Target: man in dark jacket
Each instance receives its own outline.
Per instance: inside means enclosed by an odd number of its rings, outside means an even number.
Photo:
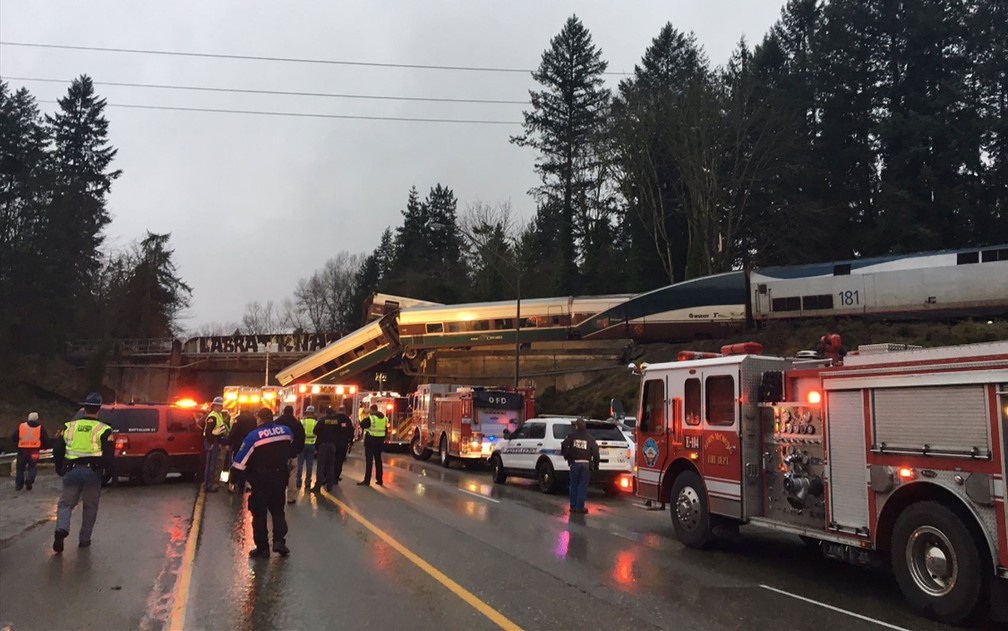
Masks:
[[[337,427],[335,445],[334,465],[332,483],[337,485],[342,476],[343,466],[354,438],[355,428],[352,420],[347,413],[349,409],[348,405],[344,404],[340,411],[335,414],[337,422]]]
[[[235,455],[232,468],[244,472],[252,488],[248,506],[252,516],[254,547],[248,554],[252,557],[264,558],[269,556],[267,521],[267,511],[272,516],[273,532],[273,550],[285,557],[290,552],[285,541],[288,530],[284,512],[285,490],[288,476],[291,447],[294,437],[289,427],[273,422],[273,412],[268,408],[261,408],[257,414],[258,427],[248,435]]]
[[[311,491],[318,492],[324,484],[327,491],[331,491],[333,486],[338,484],[343,462],[346,456],[347,446],[353,435],[353,423],[346,414],[334,412],[331,408],[327,408],[324,416],[316,426],[318,462],[315,484]]]
[[[15,491],[20,491],[24,488],[31,491],[35,480],[40,450],[49,447],[49,437],[45,428],[40,424],[38,412],[31,412],[25,422],[21,423],[13,433],[11,438],[12,444],[17,446]]]
[[[599,460],[599,448],[595,439],[586,428],[586,421],[582,418],[578,418],[574,424],[574,431],[563,440],[561,447],[561,453],[570,465],[569,496],[571,513],[588,513],[585,504],[589,484],[592,463]]]
[[[228,441],[232,454],[236,454],[247,436],[255,429],[257,425],[256,416],[250,411],[243,407],[235,419],[228,435]],[[228,491],[233,492],[237,490],[242,493],[245,489],[245,476],[244,471],[233,469],[230,473]]]
[[[290,449],[290,455],[289,464],[290,474],[288,478],[286,493],[287,503],[295,503],[298,489],[296,488],[294,472],[297,458],[304,448],[305,440],[305,429],[301,423],[294,415],[294,411],[292,406],[288,405],[283,408],[283,413],[275,420],[279,424],[288,427],[291,431],[293,439]]]

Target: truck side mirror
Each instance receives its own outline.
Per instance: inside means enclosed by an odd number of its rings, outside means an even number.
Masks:
[[[509,438],[511,432],[507,429],[505,428],[503,431],[503,437],[506,438],[504,439]]]

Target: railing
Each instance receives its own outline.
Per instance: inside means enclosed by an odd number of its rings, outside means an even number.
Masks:
[[[174,338],[137,338],[135,339],[96,340],[78,340],[67,344],[67,353],[72,356],[79,356],[92,355],[105,348],[113,356],[167,355],[171,353]]]

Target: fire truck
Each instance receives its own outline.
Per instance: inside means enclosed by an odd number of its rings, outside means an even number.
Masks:
[[[675,535],[685,545],[701,549],[713,539],[715,529],[751,524],[797,535],[830,557],[860,564],[890,563],[902,592],[917,609],[947,622],[962,622],[1008,594],[1008,534],[1004,484],[1008,446],[1008,341],[930,349],[884,344],[864,346],[841,361],[764,356],[758,343],[725,346],[719,356],[685,352],[681,361],[633,367],[641,379],[637,429],[637,495],[653,502],[669,503]]]
[[[505,429],[512,431],[534,414],[533,388],[492,388],[435,384],[425,384],[414,397],[421,408],[414,407],[415,432],[411,441],[411,451],[416,459],[425,460],[436,451],[441,465],[446,467],[454,460],[484,461],[489,458],[495,442],[501,438]]]
[[[354,401],[358,391],[356,385],[346,384],[296,384],[280,388],[279,399],[284,406],[289,405],[293,406],[295,418],[305,418],[307,406],[314,406],[316,417],[321,417],[327,407],[336,411],[345,406],[349,415],[354,415]]]
[[[388,420],[386,435],[386,444],[390,445],[405,446],[409,444],[412,428],[412,421],[407,397],[396,392],[377,391],[365,393],[360,400],[367,410],[373,405],[377,406]]]

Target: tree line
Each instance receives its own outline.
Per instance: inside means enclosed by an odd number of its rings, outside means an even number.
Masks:
[[[36,99],[24,88],[12,92],[7,82],[0,82],[0,297],[0,345],[9,353],[54,353],[70,340],[169,337],[178,331],[178,315],[188,305],[191,289],[178,275],[168,234],[147,233],[143,238],[121,250],[102,249],[105,229],[111,220],[106,197],[121,171],[111,167],[117,150],[109,144],[105,100],[96,96],[91,78],[84,75],[73,81],[54,114],[41,116]]]

